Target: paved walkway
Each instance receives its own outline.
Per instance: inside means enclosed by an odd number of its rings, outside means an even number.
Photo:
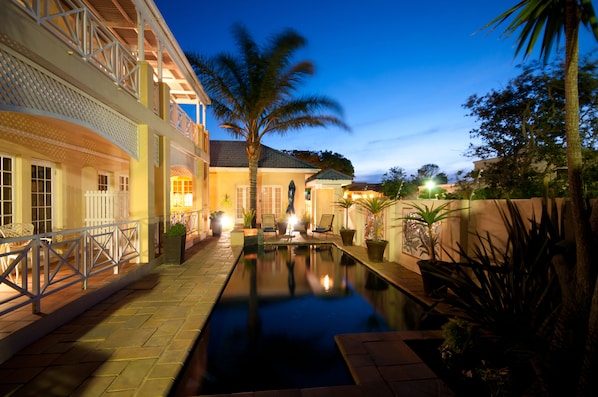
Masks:
[[[210,237],[188,250],[186,262],[181,266],[162,265],[155,268],[148,275],[124,288],[18,353],[0,366],[0,396],[172,396],[176,386],[180,395],[188,395],[184,385],[175,385],[175,379],[180,372],[211,312],[241,251],[241,247],[231,247],[228,232],[218,239]],[[411,357],[405,362],[405,346],[399,333],[361,334],[336,338],[357,385],[295,390],[243,393],[236,396],[301,396],[305,397],[328,396],[391,396],[400,391],[409,390],[408,396],[443,396],[452,394],[419,359]],[[420,276],[394,263],[367,263],[383,277],[402,288],[424,303],[431,303],[423,294]],[[361,261],[367,262],[364,247],[345,247],[347,251]],[[266,243],[275,242],[271,237]],[[188,385],[191,391],[196,385]],[[299,237],[293,243],[301,242]]]

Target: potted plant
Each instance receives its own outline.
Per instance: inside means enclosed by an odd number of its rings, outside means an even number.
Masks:
[[[247,209],[243,208],[242,211],[243,221],[244,247],[254,246],[258,244],[258,229],[254,228],[255,222],[255,216],[256,212],[255,209]]]
[[[358,199],[355,203],[360,209],[368,214],[368,220],[366,224],[365,235],[368,257],[371,261],[378,262],[383,261],[384,252],[388,242],[387,240],[383,240],[383,232],[384,228],[382,216],[384,210],[394,204],[396,201],[385,196],[381,196],[379,197],[371,197]]]
[[[435,229],[436,225],[440,222],[449,218],[451,214],[462,210],[462,208],[452,209],[447,209],[451,202],[447,202],[436,207],[433,205],[429,206],[425,204],[421,205],[414,203],[409,204],[416,210],[405,216],[397,219],[412,221],[422,226],[422,230],[420,237],[422,251],[427,254],[428,259],[419,260],[417,263],[420,268],[425,294],[430,295],[437,293],[442,293],[446,288],[442,279],[429,272],[430,267],[449,275],[448,263],[437,260],[439,246],[438,235]]]
[[[168,227],[164,235],[164,263],[173,264],[180,264],[184,261],[184,257],[187,231],[185,225],[181,223],[175,223]]]
[[[222,230],[222,223],[221,225],[222,216],[224,215],[224,211],[217,210],[210,213],[210,226],[212,230],[212,235],[216,237],[220,237]]]
[[[288,224],[288,220],[287,217],[284,217],[277,221],[277,226],[278,236],[283,235],[286,233]]]
[[[255,216],[255,209],[244,210],[246,209],[244,207],[242,210],[244,228],[252,228],[253,221]]]
[[[349,209],[356,203],[353,199],[348,197],[344,197],[334,203],[345,210],[345,221],[344,225],[340,228],[340,234],[342,239],[343,245],[348,246],[353,245],[353,240],[355,233],[355,229],[349,229],[348,227],[349,213]]]

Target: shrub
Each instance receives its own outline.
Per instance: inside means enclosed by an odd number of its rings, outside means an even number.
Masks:
[[[175,223],[168,227],[166,231],[166,235],[175,237],[178,236],[184,236],[187,232],[186,227],[184,224],[180,223]]]

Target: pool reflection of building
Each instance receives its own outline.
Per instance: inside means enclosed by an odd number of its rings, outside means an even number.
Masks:
[[[423,308],[398,289],[391,286],[364,266],[358,266],[352,257],[331,245],[324,245],[313,248],[306,246],[280,245],[282,246],[266,246],[261,250],[242,259],[237,268],[232,274],[221,299],[226,300],[244,299],[253,292],[261,299],[284,299],[306,295],[332,298],[350,295],[352,290],[361,295],[373,306],[375,311],[384,317],[391,328],[398,330],[407,330],[418,329],[423,325],[422,318],[425,312]]]

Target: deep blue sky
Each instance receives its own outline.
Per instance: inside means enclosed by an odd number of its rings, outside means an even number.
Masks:
[[[351,133],[337,128],[296,130],[283,137],[275,135],[265,137],[263,143],[276,149],[325,150],[339,153],[351,161],[355,169],[355,181],[380,182],[381,175],[393,167],[401,167],[411,174],[424,164],[436,164],[451,177],[459,170],[472,170],[474,160],[463,155],[470,142],[469,132],[476,125],[461,105],[474,93],[481,95],[503,86],[521,72],[517,67],[523,60],[521,56],[515,58],[515,37],[507,38],[501,36],[506,24],[493,32],[480,29],[499,14],[516,4],[519,0],[435,0],[427,1],[381,0],[360,1],[354,0],[227,0],[209,1],[187,0],[154,0],[182,49],[210,56],[223,52],[238,54],[231,32],[232,23],[239,22],[245,25],[257,43],[263,43],[274,34],[291,27],[308,40],[306,48],[297,53],[296,60],[309,59],[315,64],[316,73],[304,87],[303,93],[326,95],[340,102],[344,110],[344,118],[351,128]],[[233,139],[231,135],[218,128],[218,123],[209,112],[207,126],[213,139]],[[589,39],[590,35],[582,28],[582,51],[596,44]]]

